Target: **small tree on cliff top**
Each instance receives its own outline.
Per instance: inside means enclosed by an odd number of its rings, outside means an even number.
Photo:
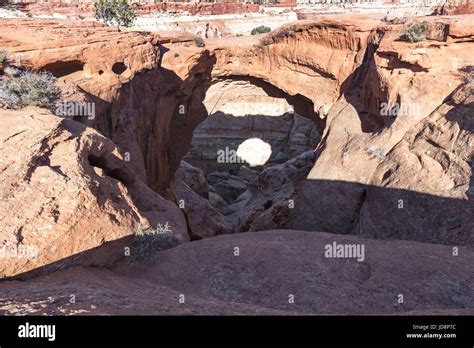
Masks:
[[[132,26],[137,16],[135,12],[128,4],[127,0],[98,0],[95,4],[95,15],[96,19],[102,21],[107,24],[117,26],[118,29],[120,26],[127,27]]]
[[[256,35],[258,34],[267,33],[271,31],[271,28],[263,25],[260,26],[255,28],[251,30],[251,35]]]

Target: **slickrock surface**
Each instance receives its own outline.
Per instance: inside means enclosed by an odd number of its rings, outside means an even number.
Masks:
[[[472,248],[459,247],[459,256],[453,256],[452,247],[403,241],[384,241],[314,232],[274,230],[263,232],[226,235],[189,243],[158,253],[154,259],[131,266],[125,262],[114,270],[76,268],[23,282],[9,281],[0,284],[0,311],[9,314],[92,314],[96,313],[117,314],[357,314],[404,314],[474,313],[474,275],[472,271],[474,256]],[[334,243],[364,244],[365,258],[361,263],[354,259],[328,258],[324,257],[326,245]],[[70,294],[75,294],[76,304],[69,304]],[[405,301],[402,305],[397,303],[400,293]],[[184,295],[185,303],[179,304],[180,293]],[[289,303],[289,294],[294,295],[294,303]],[[235,256],[235,247],[239,247],[239,256]]]

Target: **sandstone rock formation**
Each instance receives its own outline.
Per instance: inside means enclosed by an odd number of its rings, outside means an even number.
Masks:
[[[53,275],[24,282],[1,281],[0,309],[8,313],[84,313],[93,309],[98,313],[131,313],[109,298],[120,293],[112,284],[98,296],[104,308],[68,307],[45,298],[45,292],[38,292],[38,302],[47,304],[44,310],[28,303],[31,292],[47,284],[65,291],[79,286],[88,306],[93,286],[111,282],[132,286],[138,294],[151,295],[159,289],[173,298],[185,291],[195,303],[185,313],[326,314],[420,313],[438,311],[470,311],[474,308],[471,270],[473,237],[472,170],[473,140],[472,59],[474,31],[471,16],[414,18],[429,23],[425,41],[410,43],[402,40],[406,26],[372,19],[327,18],[288,25],[266,35],[232,40],[208,40],[204,48],[197,47],[192,37],[118,31],[93,23],[40,20],[0,20],[0,48],[5,48],[14,66],[49,70],[58,78],[65,100],[84,100],[96,104],[95,119],[62,119],[45,110],[0,111],[5,123],[1,131],[0,246],[37,247],[37,259],[9,258],[0,264],[0,275],[13,276],[34,270],[33,275],[74,265],[100,265],[117,261],[130,241],[136,220],[152,225],[169,222],[177,242],[202,239],[158,253],[130,268],[128,260],[112,272],[86,269],[64,270]],[[288,140],[268,129],[280,149],[266,167],[250,169],[239,163],[233,173],[207,172],[207,187],[201,172],[179,164],[191,147],[193,132],[209,115],[209,98],[225,110],[238,110],[228,97],[223,104],[215,82],[227,82],[257,81],[254,86],[272,85],[284,105],[294,105],[294,112],[306,119],[293,118],[285,130]],[[324,258],[324,245],[334,242],[364,244],[367,249],[366,261]],[[128,296],[139,312],[177,313],[181,310],[164,298],[145,301]],[[274,95],[238,95],[240,102],[277,102]],[[322,137],[315,149],[288,160],[311,145],[316,133]],[[258,231],[282,228],[293,231],[273,231],[216,236],[239,231]],[[402,290],[411,300],[397,307],[396,297]],[[287,295],[295,293],[300,302],[290,307]],[[230,122],[213,129],[240,130]],[[452,246],[462,245],[454,257]],[[64,279],[77,274],[78,282]],[[241,256],[233,255],[236,246]]]
[[[474,240],[474,221],[471,214],[474,210],[472,173],[473,167],[472,160],[474,145],[473,93],[474,83],[471,82],[460,87],[439,107],[426,119],[406,134],[403,138],[387,155],[376,168],[369,182],[361,209],[357,230],[359,234],[376,238],[399,238],[459,244],[472,244]],[[387,187],[406,188],[403,190],[383,189]],[[410,188],[417,190],[412,192]]]
[[[411,133],[424,130],[419,124],[428,122],[429,117],[439,118],[442,114],[449,118],[449,107],[439,107],[448,96],[469,78],[464,70],[469,69],[470,33],[460,28],[462,21],[454,21],[450,24],[446,42],[428,40],[417,44],[409,44],[395,40],[400,37],[400,32],[392,29],[379,36],[373,35],[369,40],[375,40],[368,49],[374,56],[361,65],[347,85],[351,87],[329,110],[322,142],[318,147],[318,157],[296,204],[296,209],[290,213],[290,227],[312,230],[317,229],[339,233],[356,233],[443,243],[472,243],[472,218],[468,212],[472,206],[465,194],[469,186],[472,169],[468,163],[472,153],[472,130],[468,116],[472,111],[456,112],[459,125],[455,124],[442,129],[448,139],[456,138],[460,134],[468,153],[459,156],[459,162],[451,164],[463,170],[449,171],[444,156],[458,156],[459,149],[435,140],[450,153],[439,155],[426,147],[424,151],[416,153],[414,142],[424,135]],[[401,165],[392,176],[391,171],[377,172],[383,162],[389,161],[397,146],[400,156],[418,158],[424,162],[421,167],[436,169],[438,173],[445,172],[444,183],[439,181],[428,188],[423,182],[416,167]],[[386,226],[385,217],[377,219],[377,227],[369,227],[375,221],[372,217],[366,226],[363,220],[368,214],[360,215],[361,205],[370,203],[375,195],[368,196],[371,184],[379,187],[381,180],[387,206],[384,215],[393,214],[393,218],[407,225],[399,231],[388,225],[394,222],[389,218]],[[408,194],[413,205],[403,212],[403,219],[399,214],[402,210],[392,211],[399,199]],[[382,114],[382,103],[400,106],[398,114]],[[314,197],[319,197],[317,205],[333,211],[330,217],[315,210]],[[427,217],[425,208],[431,206],[438,216]],[[440,55],[440,51],[453,58],[450,65]],[[456,223],[451,223],[453,211],[457,212]],[[472,109],[472,103],[468,103],[460,109]],[[448,182],[456,182],[447,194]],[[421,200],[425,209],[414,207]],[[466,128],[466,136],[459,132],[461,128]],[[370,232],[362,231],[361,226],[368,227]],[[382,179],[374,178],[375,173],[382,175]],[[439,108],[438,116],[433,115],[433,111]],[[416,193],[434,195],[430,198]],[[404,137],[407,142],[401,151]],[[434,207],[450,206],[440,210]],[[411,182],[406,181],[408,177],[413,178]]]
[[[474,0],[447,0],[444,4],[436,9],[435,13],[442,15],[453,15],[466,14],[470,14],[474,13]]]
[[[232,202],[246,190],[250,182],[238,176],[230,174],[227,172],[212,172],[207,175],[207,179],[211,185],[211,190],[212,190],[228,203]]]
[[[354,21],[349,20],[342,22],[326,19],[316,22],[304,22],[285,26],[263,37],[237,39],[232,45],[222,45],[215,48],[216,64],[212,74],[217,77],[236,76],[251,76],[271,84],[288,94],[289,104],[293,105],[297,113],[312,119],[315,111],[327,108],[327,104],[333,103],[340,96],[342,83],[350,76],[362,61],[367,38],[374,27],[379,24],[379,20]],[[319,124],[321,131],[323,124]]]
[[[294,104],[300,107],[300,114],[313,119],[323,133],[323,139],[318,147],[316,163],[299,195],[295,200],[295,209],[290,211],[289,227],[298,229],[321,230],[342,233],[362,233],[359,223],[361,206],[365,199],[366,185],[370,185],[374,170],[396,144],[421,121],[426,119],[466,79],[472,45],[470,41],[473,34],[468,17],[453,18],[423,18],[428,24],[428,40],[412,44],[400,41],[405,25],[381,24],[344,19],[344,24],[322,20],[318,24],[312,23],[286,26],[258,41],[246,41],[247,45],[216,48],[217,62],[213,74],[217,76],[254,76],[271,83],[298,100]],[[461,236],[456,232],[447,234],[443,225],[423,237],[414,233],[392,231],[382,222],[371,227],[371,234],[438,242],[472,242],[471,217],[463,222]],[[391,202],[398,201],[399,191],[388,188],[426,192],[417,182],[406,186],[395,184],[399,179],[394,178],[385,186],[391,194]],[[455,198],[462,201],[471,174],[471,169],[464,172],[463,179],[450,179],[464,184]],[[469,203],[451,201],[453,210],[469,211]],[[444,189],[438,185],[429,188],[432,196],[445,196]],[[411,218],[421,221],[423,211],[417,211]],[[397,114],[389,113],[396,103],[401,111]],[[382,116],[384,102],[390,109]],[[469,153],[464,158],[472,157],[472,151],[468,144]],[[405,173],[400,172],[394,176],[405,177]],[[442,214],[439,219],[451,219]],[[453,128],[453,138],[457,131]]]
[[[188,131],[178,130],[189,115],[193,115],[193,121],[196,125],[206,116],[199,92],[194,91],[206,77],[212,62],[208,52],[195,46],[194,41],[190,36],[182,38],[162,37],[157,34],[133,33],[122,33],[97,23],[73,21],[66,23],[35,19],[34,21],[24,20],[2,20],[0,24],[0,46],[7,50],[11,60],[22,67],[49,70],[67,84],[72,84],[96,104],[96,116],[94,120],[81,120],[86,124],[95,128],[117,144],[120,153],[129,157],[129,165],[140,179],[157,191],[164,192],[179,165],[181,158],[187,151],[193,126]],[[178,41],[176,49],[181,52],[175,57],[163,44]],[[172,60],[173,70],[161,66],[162,60]],[[179,114],[181,104],[185,109],[185,114]],[[173,139],[172,145],[168,139]]]
[[[134,232],[134,224],[139,222],[153,226],[168,223],[176,240],[181,243],[189,240],[185,217],[175,204],[165,199],[146,186],[124,162],[114,143],[94,130],[72,120],[57,117],[42,109],[24,109],[20,111],[0,111],[0,116],[4,122],[0,132],[1,184],[0,219],[2,228],[0,234],[2,256],[0,266],[0,273],[3,277],[16,275],[45,266],[49,270],[60,269],[74,264],[93,265],[109,264],[124,256],[124,247],[130,244],[130,237]]]

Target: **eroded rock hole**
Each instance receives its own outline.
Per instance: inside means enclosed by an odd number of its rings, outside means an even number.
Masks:
[[[44,65],[44,70],[50,71],[54,76],[58,78],[73,74],[74,73],[83,71],[84,63],[80,61],[76,60],[72,60],[74,61],[65,61],[63,62],[61,61],[49,64],[45,66]]]
[[[307,175],[314,163],[314,150],[320,139],[320,131],[315,119],[312,102],[302,96],[290,96],[281,90],[259,79],[226,78],[213,81],[206,93],[203,103],[209,115],[194,131],[191,148],[182,161],[176,175],[220,212],[233,227],[234,232],[249,230],[260,230],[285,227],[287,212],[291,205],[290,199],[300,183]]]
[[[112,70],[115,74],[120,75],[127,70],[127,67],[124,62],[117,62],[112,66]]]

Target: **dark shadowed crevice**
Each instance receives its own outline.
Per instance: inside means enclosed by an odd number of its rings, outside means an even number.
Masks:
[[[76,60],[71,60],[73,61],[59,61],[54,63],[48,64],[47,65],[43,67],[43,69],[49,71],[57,78],[63,77],[80,71],[83,71],[84,63],[80,61]]]
[[[88,155],[88,160],[91,166],[101,168],[107,176],[111,177],[124,183],[125,184],[132,184],[133,180],[128,172],[122,168],[117,168],[113,169],[109,168],[108,163],[107,165],[107,160],[102,157],[92,155]]]

